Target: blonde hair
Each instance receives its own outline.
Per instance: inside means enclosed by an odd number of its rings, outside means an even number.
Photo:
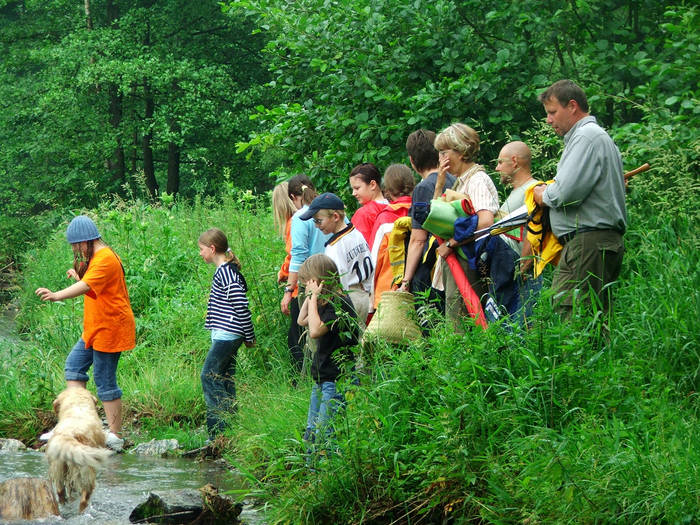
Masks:
[[[338,274],[338,268],[332,259],[324,254],[315,254],[306,259],[300,268],[298,274],[299,280],[303,283],[313,280],[318,281],[321,286],[321,291],[320,295],[327,297],[332,294],[339,294],[343,292]]]
[[[289,195],[288,182],[284,181],[276,185],[272,191],[271,202],[275,227],[282,238],[285,234],[287,221],[292,217],[297,210]]]
[[[434,146],[439,151],[450,149],[459,152],[465,162],[475,162],[480,148],[480,139],[478,133],[472,128],[462,123],[454,123],[446,128],[438,134],[435,140]]]
[[[241,268],[241,264],[239,260],[230,248],[228,242],[227,238],[223,231],[217,228],[210,228],[201,234],[198,239],[198,243],[207,246],[214,246],[215,252],[218,253],[225,254],[227,262],[232,262],[240,268]]]
[[[326,216],[326,217],[330,217],[335,213],[337,213],[341,221],[345,218],[346,214],[344,209],[321,209],[316,213],[324,212]]]
[[[411,196],[415,185],[415,181],[411,169],[403,164],[391,164],[386,170],[382,182],[382,187],[386,197],[393,201],[402,196]]]

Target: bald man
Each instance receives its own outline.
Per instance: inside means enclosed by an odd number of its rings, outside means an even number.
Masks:
[[[529,147],[523,141],[515,141],[504,145],[498,156],[496,170],[500,175],[501,183],[505,186],[512,186],[512,191],[500,208],[497,217],[499,219],[515,211],[525,204],[525,193],[528,188],[539,183],[533,177],[531,171],[531,163],[532,155]],[[533,263],[531,247],[525,236],[524,227],[520,232],[522,240],[518,241],[506,235],[502,236],[506,242],[520,257],[519,264],[520,269],[518,279],[521,305],[520,320],[525,324],[532,315],[532,309],[542,286],[542,279],[541,275],[535,278],[532,271]]]

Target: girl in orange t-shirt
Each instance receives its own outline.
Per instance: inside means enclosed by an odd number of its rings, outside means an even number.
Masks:
[[[98,396],[103,404],[109,427],[106,437],[107,445],[117,451],[121,450],[124,441],[120,437],[122,421],[122,390],[117,386],[116,371],[121,352],[133,349],[135,345],[135,324],[125,281],[124,269],[118,256],[104,243],[93,221],[88,216],[76,216],[66,230],[66,237],[74,252],[74,266],[67,271],[67,276],[78,281],[63,290],[53,292],[47,288],[38,288],[35,293],[44,301],[58,301],[85,295],[83,330],[80,338],[67,357],[65,368],[66,386],[85,388],[89,377],[86,372],[92,366]],[[41,436],[47,440],[51,433]]]

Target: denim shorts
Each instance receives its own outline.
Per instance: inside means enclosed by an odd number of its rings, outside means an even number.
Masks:
[[[91,348],[86,348],[84,340],[80,338],[67,357],[65,365],[65,380],[70,381],[80,381],[87,382],[89,378],[87,372],[92,364],[98,398],[102,401],[113,401],[122,397],[122,390],[118,387],[116,379],[116,371],[121,352],[108,353],[95,350]]]

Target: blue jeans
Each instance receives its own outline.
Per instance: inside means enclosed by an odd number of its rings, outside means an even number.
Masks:
[[[234,340],[213,340],[205,360],[201,374],[201,380],[204,397],[207,409],[206,414],[206,420],[209,438],[213,439],[224,430],[226,424],[222,417],[224,413],[235,410],[235,389],[234,376],[236,365],[237,350],[243,342],[243,338],[238,338]]]
[[[323,445],[333,433],[333,428],[331,420],[338,409],[344,405],[344,398],[342,394],[337,391],[335,382],[328,381],[320,384],[314,382],[311,392],[306,428],[304,439],[311,444]]]
[[[518,320],[521,326],[528,326],[529,321],[532,317],[533,309],[538,299],[542,286],[542,273],[537,277],[528,276],[528,278],[524,279],[519,275],[518,280],[520,299],[520,308],[518,314]]]
[[[87,372],[92,365],[94,378],[97,389],[97,396],[102,401],[113,401],[122,397],[122,390],[117,386],[116,374],[117,366],[122,352],[113,352],[115,353],[97,351],[92,348],[86,348],[84,341],[81,337],[73,347],[66,360],[64,369],[65,379],[69,381],[78,381],[87,382],[89,378]]]

